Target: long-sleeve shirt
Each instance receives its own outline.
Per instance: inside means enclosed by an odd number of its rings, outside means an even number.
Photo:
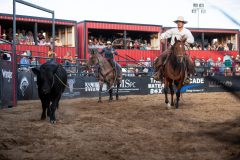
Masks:
[[[30,64],[29,58],[28,60],[26,57],[23,57],[20,61],[20,65],[21,67],[25,67],[28,68]]]
[[[113,53],[112,53],[113,51],[115,55],[119,55],[118,54],[113,48],[106,48],[108,47],[104,48],[103,49],[100,53],[105,55],[105,58],[109,59],[113,59],[114,57],[113,58]]]
[[[172,46],[175,42],[175,38],[176,36],[177,40],[179,40],[183,37],[187,38],[186,42],[189,44],[195,43],[194,42],[194,38],[192,34],[189,29],[184,28],[180,31],[179,32],[178,28],[172,28],[161,34],[160,39],[166,39],[171,38],[171,44]]]

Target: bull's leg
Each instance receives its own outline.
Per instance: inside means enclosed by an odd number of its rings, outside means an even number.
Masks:
[[[101,94],[103,86],[103,82],[99,82],[99,98],[98,103],[102,103],[101,96]]]
[[[119,98],[119,94],[118,93],[120,86],[120,82],[118,80],[117,85],[116,98],[117,101]]]
[[[174,106],[173,99],[174,95],[174,91],[172,82],[171,81],[169,85],[171,96],[171,106]]]
[[[61,98],[61,95],[59,95],[54,101],[53,99],[51,106],[49,107],[51,112],[50,113],[50,122],[52,123],[56,123],[55,111],[58,107],[60,98]]]
[[[41,100],[42,106],[42,111],[41,120],[45,120],[46,118],[46,109],[49,108],[50,101],[46,100]]]
[[[51,110],[50,115],[50,123],[55,123],[56,122],[55,111],[57,107],[57,103],[56,100],[54,100],[51,105],[50,108],[50,112]]]

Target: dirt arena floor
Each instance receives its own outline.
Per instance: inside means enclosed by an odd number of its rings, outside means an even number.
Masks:
[[[202,93],[200,94],[184,94],[184,100],[180,104],[181,109],[174,109],[166,110],[164,102],[164,95],[129,96],[121,97],[121,100],[108,103],[106,96],[102,104],[97,104],[97,98],[85,99],[62,100],[57,111],[57,124],[51,125],[48,120],[40,121],[41,111],[41,106],[40,101],[21,101],[16,108],[0,110],[0,159],[7,159],[16,160],[20,159],[29,160],[69,160],[73,159],[80,160],[240,160],[240,100],[228,93]]]

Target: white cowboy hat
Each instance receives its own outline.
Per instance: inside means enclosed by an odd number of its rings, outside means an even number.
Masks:
[[[106,41],[108,42],[106,43],[111,45],[111,41]]]
[[[21,56],[28,56],[26,52],[25,51],[22,55],[21,53]]]
[[[93,40],[89,40],[89,43],[93,42],[91,41]]]
[[[222,58],[218,57],[218,60],[221,61],[221,59]]]
[[[152,59],[148,57],[146,60],[149,61]]]
[[[176,19],[178,20],[173,21],[176,23],[179,22],[183,22],[185,24],[188,22],[186,21],[185,21],[183,16],[180,16]]]

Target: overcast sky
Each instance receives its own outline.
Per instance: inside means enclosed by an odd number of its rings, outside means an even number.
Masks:
[[[200,28],[223,28],[240,29],[240,0],[145,0],[147,1],[138,0],[70,0],[24,0],[55,11],[56,18],[61,19],[66,19],[79,21],[86,20],[108,21],[132,23],[153,24],[168,26],[176,26],[173,22],[179,15],[183,16],[189,22],[185,27],[197,27],[197,14],[193,14],[191,11],[193,7],[193,3],[205,3],[206,14],[199,14]],[[50,17],[50,15],[41,11],[38,11],[29,7],[17,3],[17,14],[24,15],[46,17]],[[12,13],[12,0],[0,0],[0,13]],[[228,17],[226,15],[230,16],[232,20]]]

